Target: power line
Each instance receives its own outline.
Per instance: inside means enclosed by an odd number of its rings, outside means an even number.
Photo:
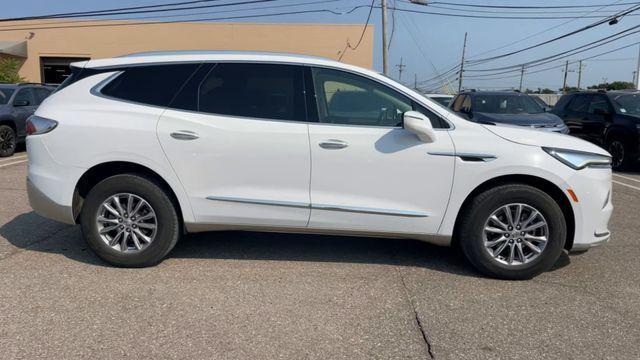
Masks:
[[[593,8],[603,6],[602,4],[580,5],[550,5],[540,6],[522,6],[500,5],[490,5],[468,4],[434,1],[436,2],[430,2],[429,5],[438,4],[446,5],[463,7],[484,8],[490,8],[513,9],[559,9],[582,8]],[[627,5],[636,5],[640,4],[640,2],[629,2],[625,3],[619,4],[620,6]]]
[[[364,25],[359,39],[356,45],[352,47],[350,44],[348,38],[346,45],[344,49],[341,53],[339,58],[338,61],[341,61],[344,55],[348,49],[355,50],[358,48],[361,43],[363,39],[370,21],[374,7],[375,0],[372,0],[367,18]],[[352,11],[355,11],[356,8],[353,8]]]

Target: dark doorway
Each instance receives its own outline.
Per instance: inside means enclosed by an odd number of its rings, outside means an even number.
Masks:
[[[42,82],[48,84],[61,84],[71,73],[69,65],[74,62],[90,60],[89,58],[75,57],[40,57],[41,67],[41,74]]]

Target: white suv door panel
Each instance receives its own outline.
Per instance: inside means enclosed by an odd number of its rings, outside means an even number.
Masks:
[[[188,194],[197,222],[207,224],[235,224],[304,227],[309,220],[309,208],[310,154],[307,124],[303,123],[242,118],[194,113],[185,111],[167,110],[161,119],[158,128],[159,139],[171,164]],[[173,133],[188,134],[192,133],[197,139],[182,139]]]
[[[455,157],[430,155],[429,153],[453,153],[454,147],[447,131],[437,132],[438,137],[436,142],[428,144],[422,142],[413,134],[401,128],[384,128],[311,124],[310,131],[312,162],[311,196],[312,206],[310,228],[351,230],[350,231],[416,234],[436,234],[443,217],[450,196]],[[321,146],[327,142],[341,143],[346,147],[332,149]]]

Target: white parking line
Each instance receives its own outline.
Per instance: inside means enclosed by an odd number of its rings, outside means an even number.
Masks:
[[[15,165],[27,162],[28,160],[25,159],[25,160],[8,163],[2,164],[1,163],[0,168],[2,168],[7,167],[13,165]]]
[[[0,159],[0,163],[5,162],[13,162],[11,161],[26,159],[27,157],[27,155],[24,155],[20,156],[15,156],[6,158],[2,158]]]
[[[633,181],[640,183],[640,180],[629,177],[616,174],[613,174],[613,176],[616,176],[620,178],[628,180]]]
[[[612,180],[612,182],[626,187],[634,189],[640,191],[640,187],[638,187],[626,184],[625,183],[614,180]]]

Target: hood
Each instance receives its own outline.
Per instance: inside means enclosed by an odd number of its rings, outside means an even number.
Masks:
[[[532,129],[516,126],[505,126],[481,125],[486,129],[498,136],[512,142],[524,145],[565,149],[599,154],[608,156],[612,156],[607,151],[591,143],[576,137],[550,132],[544,132]]]
[[[506,114],[484,113],[480,112],[474,114],[473,120],[480,122],[489,122],[522,126],[531,126],[535,125],[542,126],[558,125],[563,124],[563,121],[557,116],[553,114],[544,112],[545,113],[531,114]]]

